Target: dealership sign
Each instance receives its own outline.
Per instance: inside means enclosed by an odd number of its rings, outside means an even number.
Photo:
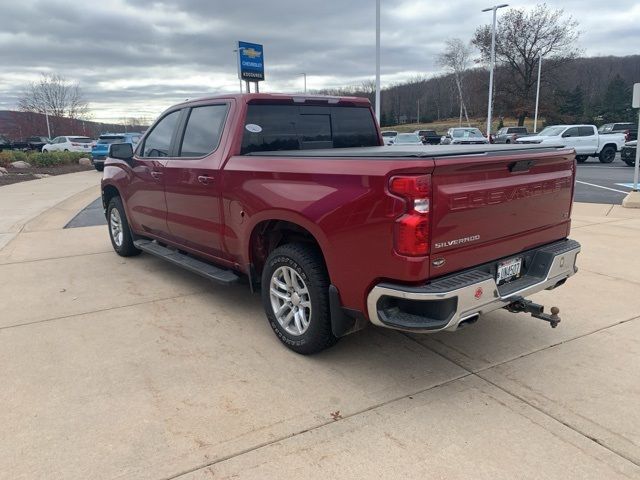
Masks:
[[[263,45],[240,41],[238,43],[238,49],[239,77],[243,80],[255,82],[261,81],[265,79],[264,72]]]

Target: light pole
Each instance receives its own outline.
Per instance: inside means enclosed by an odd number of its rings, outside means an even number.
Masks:
[[[306,95],[307,91],[307,76],[306,72],[303,72],[297,75],[302,76],[303,76],[304,80],[304,92]]]
[[[233,51],[236,57],[237,67],[237,71],[239,82],[239,86],[240,92],[242,95],[243,91],[242,79],[240,75],[240,59],[239,50],[241,49],[233,49]]]
[[[496,13],[499,8],[503,8],[508,6],[508,4],[502,4],[483,9],[482,12],[493,11],[492,35],[491,50],[490,72],[488,105],[487,126],[487,138],[490,139],[492,110],[493,92],[493,82],[495,58],[495,41],[496,19]]]
[[[541,71],[542,55],[540,55],[539,60],[539,64],[537,82],[536,101],[535,105],[534,126],[534,133],[538,132],[537,131],[538,108],[539,106],[540,83],[541,79]]]
[[[375,108],[375,113],[378,123],[380,123],[380,0],[376,0],[376,65]]]
[[[46,104],[44,108],[45,112],[45,116],[47,128],[48,136],[49,139],[51,139],[51,133],[49,121],[48,110],[46,106]]]

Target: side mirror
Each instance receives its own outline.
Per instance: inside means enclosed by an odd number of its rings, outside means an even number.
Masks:
[[[129,143],[115,143],[109,145],[109,151],[108,156],[111,158],[122,160],[128,163],[131,163],[133,159],[133,146]]]

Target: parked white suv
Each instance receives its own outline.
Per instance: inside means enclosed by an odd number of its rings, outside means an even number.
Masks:
[[[88,137],[82,136],[60,136],[55,138],[49,143],[45,144],[42,148],[42,152],[60,151],[83,152],[91,153],[91,150],[94,143],[94,140]]]
[[[576,150],[576,159],[579,163],[583,163],[590,157],[598,157],[601,163],[610,163],[614,161],[617,152],[620,151],[625,142],[625,137],[624,133],[600,135],[597,129],[594,125],[557,125],[547,127],[539,133],[535,135],[516,139],[516,144],[529,144],[533,143],[538,144],[542,143],[572,147]]]

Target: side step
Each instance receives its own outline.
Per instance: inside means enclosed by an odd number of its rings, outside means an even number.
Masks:
[[[146,240],[137,240],[133,242],[137,248],[147,253],[157,256],[197,274],[209,279],[226,285],[236,283],[240,277],[232,271],[220,268],[187,255],[180,253],[177,251],[163,246],[154,241]]]

